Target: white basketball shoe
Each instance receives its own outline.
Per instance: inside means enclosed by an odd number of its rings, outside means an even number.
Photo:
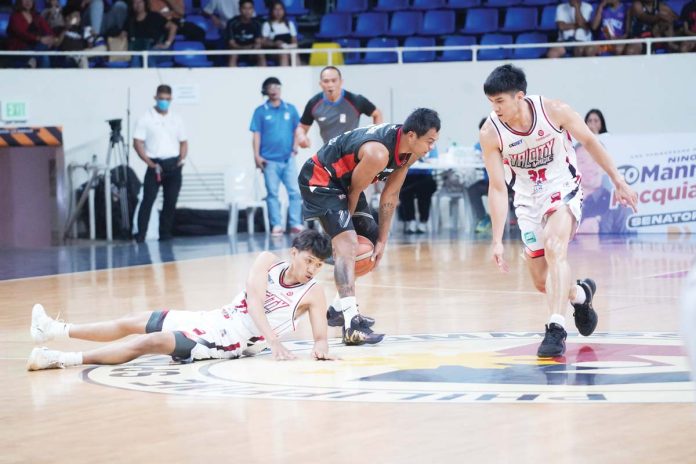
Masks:
[[[50,350],[45,347],[37,347],[32,350],[27,363],[27,371],[33,371],[47,369],[65,368],[65,364],[62,359],[62,352],[54,350]]]
[[[38,344],[41,344],[54,339],[61,330],[64,323],[58,322],[47,315],[44,308],[41,304],[34,304],[32,311],[32,318],[30,331],[33,341]]]

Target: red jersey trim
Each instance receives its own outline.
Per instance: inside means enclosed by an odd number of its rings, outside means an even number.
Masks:
[[[312,157],[313,165],[314,163],[313,169],[312,176],[309,180],[309,186],[316,186],[325,187],[329,185],[330,179],[330,174],[324,168],[318,158],[317,153]]]
[[[525,100],[530,107],[533,116],[533,120],[532,124],[530,128],[526,133],[517,131],[509,126],[501,120],[501,122],[506,129],[515,135],[520,136],[527,136],[531,135],[536,127],[537,120],[537,116],[535,106],[529,97],[525,97]]]
[[[331,166],[335,170],[336,175],[339,179],[348,173],[353,171],[357,164],[354,153],[350,153],[342,156],[338,161],[334,162]]]
[[[403,154],[397,153],[400,145],[400,141],[402,133],[402,126],[397,131],[396,140],[396,144],[394,149],[395,155],[395,162],[398,168],[404,165],[410,157],[410,153]]]

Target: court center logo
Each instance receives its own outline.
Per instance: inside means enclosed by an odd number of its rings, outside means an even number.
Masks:
[[[678,335],[673,333],[597,333],[588,338],[570,335],[567,341],[567,351],[563,357],[540,359],[535,355],[542,334],[522,332],[460,333],[422,334],[386,337],[378,346],[346,347],[332,340],[331,352],[343,358],[336,362],[318,362],[310,360],[312,341],[289,342],[285,345],[299,357],[297,361],[277,362],[267,353],[248,358],[204,361],[184,365],[172,364],[166,356],[143,357],[126,365],[94,367],[84,371],[84,380],[97,384],[139,391],[194,396],[329,401],[432,403],[533,403],[568,402],[608,403],[661,402],[688,402],[694,399],[693,384],[689,381],[688,366]]]

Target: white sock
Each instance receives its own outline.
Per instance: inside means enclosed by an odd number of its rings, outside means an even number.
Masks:
[[[332,304],[331,304],[336,311],[341,311],[341,305],[340,296],[337,291],[333,300]]]
[[[549,319],[549,324],[554,323],[558,324],[559,325],[564,328],[565,328],[565,317],[559,314],[552,314],[550,318]]]
[[[72,324],[63,322],[55,321],[55,323],[51,325],[50,331],[54,339],[59,340],[69,339],[69,331]]]
[[[343,313],[344,317],[344,324],[345,328],[350,328],[352,318],[358,314],[357,304],[356,301],[356,296],[346,297],[340,299],[340,309]]]
[[[83,364],[83,356],[82,352],[62,352],[61,355],[61,361],[65,367],[78,366]]]
[[[575,298],[570,302],[573,304],[583,304],[586,302],[587,296],[585,291],[583,287],[579,285],[576,285],[577,292]]]

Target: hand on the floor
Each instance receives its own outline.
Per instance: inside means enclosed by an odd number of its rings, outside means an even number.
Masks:
[[[312,358],[317,361],[331,361],[340,360],[341,358],[337,356],[331,355],[329,353],[318,350],[313,350],[312,353]]]
[[[274,360],[278,361],[291,360],[297,359],[295,355],[284,347],[280,341],[276,341],[270,345],[272,352]]]
[[[500,271],[505,273],[509,272],[509,267],[505,260],[503,256],[504,250],[502,243],[494,243],[492,248],[493,254],[493,258]]]

